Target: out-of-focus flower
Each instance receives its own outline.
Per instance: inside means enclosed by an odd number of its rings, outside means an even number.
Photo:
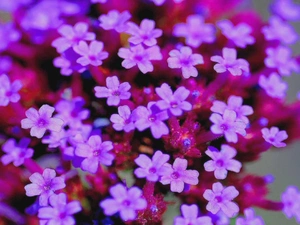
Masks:
[[[239,217],[238,217],[236,221],[236,225],[245,225],[249,224],[258,225],[263,225],[265,224],[263,220],[260,216],[255,216],[255,212],[252,208],[248,208],[244,210],[244,212],[245,218]]]
[[[15,29],[13,24],[11,23],[1,23],[0,26],[0,52],[6,50],[10,43],[18,41],[21,37],[21,35],[19,31]]]
[[[275,0],[274,3],[271,8],[274,13],[285,20],[288,20],[295,21],[300,19],[300,5],[298,4],[293,3],[293,0]]]
[[[198,216],[198,210],[199,212],[197,205],[193,204],[191,205],[187,205],[183,204],[182,206],[181,204],[181,212],[183,216],[183,217],[178,216],[178,217],[175,218],[174,225],[213,225],[211,218],[208,216]]]
[[[131,18],[131,14],[127,11],[120,13],[116,10],[110,10],[107,15],[102,15],[99,17],[100,23],[100,27],[101,27],[105,30],[109,30],[113,29],[120,33],[125,31],[127,29],[127,25],[126,22]]]
[[[263,88],[268,95],[275,98],[281,98],[281,99],[285,97],[288,86],[288,84],[282,80],[280,76],[276,73],[272,73],[267,77],[263,75],[262,74],[259,78],[259,86]]]
[[[0,74],[0,106],[6,106],[10,103],[8,102],[17,102],[20,100],[20,96],[18,92],[22,87],[23,86],[20,80],[15,80],[15,81],[11,83],[9,78],[6,74],[2,74],[1,76]]]

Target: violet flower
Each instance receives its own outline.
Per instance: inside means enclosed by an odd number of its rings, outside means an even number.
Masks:
[[[9,78],[6,74],[2,74],[1,76],[0,74],[0,106],[6,106],[10,103],[8,102],[17,102],[20,100],[20,96],[18,92],[22,87],[23,86],[20,80],[16,80],[11,83]]]
[[[286,217],[290,219],[290,217],[291,219],[294,215],[299,224],[300,220],[300,192],[297,187],[293,186],[289,186],[285,191],[285,192],[282,193],[281,198],[283,204],[283,208],[282,210]]]
[[[239,217],[236,220],[236,225],[249,225],[247,224],[256,225],[265,225],[265,224],[263,220],[260,216],[255,216],[255,212],[252,208],[248,208],[244,210],[244,212],[245,218]]]
[[[181,68],[182,72],[184,78],[194,77],[198,77],[198,72],[195,66],[204,63],[202,55],[198,54],[194,54],[192,53],[192,49],[189,47],[184,46],[180,48],[180,51],[179,51],[175,49],[169,52],[170,57],[167,59],[168,65],[171,68]]]
[[[293,0],[276,0],[272,6],[271,8],[274,14],[278,15],[280,17],[285,20],[296,21],[300,19],[300,5],[298,4],[293,3]]]
[[[110,193],[113,198],[109,198],[104,200],[99,204],[104,210],[104,214],[108,216],[114,215],[115,213],[119,212],[120,216],[123,221],[133,220],[137,217],[137,213],[136,211],[145,209],[147,206],[147,201],[143,198],[142,197],[143,192],[137,187],[132,187],[128,189],[122,184],[116,184],[109,189]]]
[[[184,204],[182,205],[181,206],[181,212],[183,216],[184,217],[177,216],[174,221],[174,225],[213,225],[211,218],[208,216],[203,216],[199,217],[198,215],[198,211],[199,211],[198,207],[196,204],[188,205]]]
[[[283,130],[279,131],[279,128],[274,126],[270,128],[271,129],[265,128],[261,129],[262,135],[266,142],[270,143],[271,144],[276,147],[280,148],[281,147],[285,147],[286,145],[286,144],[282,142],[284,140],[288,138],[288,136],[285,130]]]
[[[286,95],[286,92],[288,88],[288,84],[282,80],[281,76],[280,76],[276,73],[272,73],[268,76],[270,77],[263,76],[265,75],[260,75],[259,80],[259,86],[264,89],[267,94],[271,97],[283,99]]]
[[[116,10],[110,10],[107,15],[102,15],[99,17],[100,25],[104,30],[111,30],[113,29],[120,33],[125,31],[127,28],[127,24],[126,22],[131,18],[131,14],[127,11],[122,11],[124,12],[120,13]]]
[[[118,131],[124,130],[125,132],[129,132],[135,129],[135,126],[133,121],[132,121],[130,108],[126,105],[122,106],[119,106],[118,109],[118,114],[112,114],[110,118],[110,120],[113,124],[113,128]]]
[[[91,0],[91,3],[106,3],[108,1],[106,0]]]
[[[52,133],[48,136],[46,136],[42,139],[42,143],[44,144],[48,144],[48,147],[51,148],[58,148],[56,147],[65,148],[67,145],[68,134],[63,128],[61,131],[57,132],[50,132]]]
[[[46,168],[43,172],[42,176],[41,174],[37,172],[33,174],[29,177],[29,179],[32,183],[25,186],[26,195],[30,197],[33,196],[39,196],[39,205],[42,206],[47,206],[48,204],[48,200],[50,196],[55,194],[54,192],[61,189],[65,188],[65,183],[64,178],[60,177],[56,177],[56,171],[52,169]]]
[[[12,23],[8,22],[10,23],[1,23],[0,26],[0,52],[5,51],[11,42],[18,42],[21,37],[21,36],[20,32],[15,29]]]

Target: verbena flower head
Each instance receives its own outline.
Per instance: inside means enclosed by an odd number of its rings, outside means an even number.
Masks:
[[[250,224],[257,225],[263,225],[265,224],[263,220],[260,216],[256,216],[255,213],[255,212],[252,208],[248,208],[244,210],[244,212],[245,218],[239,217],[238,217],[236,221],[236,225],[246,225]]]
[[[183,204],[182,206],[181,204],[181,212],[183,216],[181,218],[180,216],[176,217],[174,221],[174,225],[213,225],[211,218],[208,216],[198,216],[199,211],[198,206],[194,204],[190,205]]]
[[[113,124],[113,128],[118,131],[124,130],[125,132],[129,132],[135,129],[135,126],[133,121],[132,120],[131,112],[130,108],[126,105],[122,106],[119,106],[118,109],[118,114],[113,114],[111,115],[110,120]]]
[[[116,10],[110,10],[105,16],[105,14],[100,16],[99,19],[100,23],[100,27],[101,27],[105,30],[111,30],[113,29],[120,33],[120,32],[124,32],[127,28],[127,21],[131,18],[131,14],[127,11],[124,11],[121,13]]]
[[[198,72],[195,66],[204,63],[202,55],[198,54],[194,54],[192,53],[192,49],[190,47],[182,46],[179,51],[175,49],[169,52],[169,58],[167,59],[168,65],[171,68],[181,68],[182,72],[184,78],[194,77],[198,77]]]
[[[112,197],[104,200],[100,203],[100,207],[102,207],[104,211],[104,214],[109,216],[113,215],[118,212],[120,213],[120,216],[123,221],[133,220],[135,219],[137,215],[137,211],[145,209],[147,206],[147,201],[143,198],[142,197],[142,191],[137,187],[132,187],[128,189],[122,184],[118,184],[112,187],[111,187],[109,191]]]
[[[268,76],[270,77],[263,76],[265,75],[260,75],[259,80],[259,86],[264,89],[265,92],[270,96],[275,98],[279,98],[281,99],[285,97],[286,96],[286,92],[288,88],[288,84],[282,80],[282,78],[276,73],[272,73]]]
[[[23,86],[20,80],[16,80],[13,82],[11,82],[9,78],[6,74],[2,74],[1,76],[0,74],[0,107],[2,106],[6,106],[10,103],[8,102],[17,102],[20,100],[20,96],[18,92],[22,87]]]
[[[44,104],[44,105],[40,107],[39,111],[33,108],[28,109],[25,113],[27,117],[27,118],[21,120],[21,127],[24,129],[29,129],[30,127],[30,135],[35,137],[40,138],[44,135],[47,129],[51,131],[58,132],[62,129],[63,124],[63,120],[56,118],[52,118],[52,115],[55,110],[55,108],[50,106],[46,104]]]
[[[65,186],[64,178],[60,177],[56,177],[56,171],[52,169],[47,168],[43,171],[43,175],[37,172],[33,174],[29,177],[29,179],[32,183],[25,186],[26,195],[30,197],[33,196],[39,196],[39,205],[42,206],[47,206],[48,204],[48,200],[50,196],[55,194],[54,192],[61,189],[65,188],[66,184]]]
[[[290,218],[295,217],[298,223],[300,222],[300,192],[297,187],[293,186],[289,186],[281,196],[281,198],[283,205],[283,210],[282,210],[286,217],[290,219]]]
[[[279,128],[277,127],[271,127],[270,129],[266,128],[264,128],[261,130],[263,138],[265,139],[265,141],[271,144],[276,147],[284,147],[287,145],[281,141],[283,141],[288,138],[287,132],[285,130],[279,131]]]

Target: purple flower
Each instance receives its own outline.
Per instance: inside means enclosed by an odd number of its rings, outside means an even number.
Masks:
[[[248,116],[252,114],[253,114],[253,108],[250,106],[246,105],[242,105],[243,103],[243,98],[238,96],[232,95],[228,98],[227,104],[221,101],[216,100],[214,101],[213,102],[213,106],[210,108],[212,112],[218,113],[223,115],[226,109],[231,110],[235,112],[237,117],[236,119],[238,120],[242,120],[243,122],[247,124],[249,123],[249,119],[246,117]]]
[[[110,10],[107,15],[102,15],[99,17],[100,23],[100,27],[101,27],[105,30],[109,30],[113,29],[120,33],[125,31],[127,29],[127,25],[126,22],[131,18],[131,14],[127,11],[120,13],[116,10]]]
[[[0,106],[6,106],[10,103],[8,102],[17,102],[20,100],[20,96],[18,92],[22,87],[22,82],[21,84],[20,80],[15,80],[15,81],[11,83],[8,76],[6,74],[2,74],[1,76],[0,74]]]
[[[293,3],[293,1],[291,0],[275,0],[275,3],[273,4],[271,10],[272,8],[273,13],[286,20],[296,21],[300,19],[300,5],[298,4]]]
[[[7,49],[7,48],[11,42],[15,42],[19,40],[21,37],[21,36],[20,32],[15,29],[12,23],[1,23],[0,26],[0,52],[1,52]]]
[[[157,95],[163,100],[159,100],[156,104],[161,110],[169,110],[174,116],[178,116],[182,115],[183,111],[189,111],[192,109],[192,105],[187,101],[185,101],[188,96],[189,96],[190,92],[189,90],[184,87],[183,86],[178,88],[173,95],[173,92],[168,84],[164,83],[160,86],[162,87],[155,88]]]
[[[246,123],[243,122],[239,120],[235,120],[237,119],[236,114],[234,111],[226,109],[222,117],[220,114],[214,113],[209,117],[210,121],[214,123],[211,127],[211,132],[215,134],[224,134],[225,138],[229,142],[237,143],[238,138],[237,133],[241,134],[241,135],[245,136],[246,134],[245,127],[246,129]]]
[[[119,106],[118,109],[118,114],[115,114],[111,115],[110,120],[113,124],[113,128],[118,131],[125,130],[123,131],[128,132],[135,129],[135,127],[134,123],[131,118],[131,113],[130,108],[126,105],[122,106]]]
[[[58,147],[65,148],[67,144],[68,135],[66,131],[63,129],[59,132],[50,132],[52,133],[48,136],[46,136],[42,139],[42,143],[44,144],[48,144],[48,147],[51,148],[56,148]]]
[[[162,59],[162,55],[160,52],[160,48],[157,46],[153,46],[146,49],[141,45],[136,45],[138,46],[133,46],[128,49],[126,48],[120,48],[118,52],[118,56],[124,59],[122,63],[122,66],[127,69],[131,68],[136,65],[138,66],[139,70],[143,73],[152,72],[154,68],[150,60],[160,60]]]
[[[231,201],[240,194],[234,186],[225,187],[225,189],[222,184],[219,182],[213,184],[212,189],[212,190],[208,189],[204,192],[203,197],[208,201],[209,201],[206,207],[207,210],[214,214],[218,213],[219,211],[223,211],[223,213],[227,216],[231,218],[235,216],[239,212],[239,208],[237,204]]]
[[[153,46],[157,44],[157,42],[156,38],[160,37],[162,34],[162,30],[160,29],[154,29],[155,25],[155,21],[147,19],[142,19],[141,23],[139,28],[135,23],[131,22],[128,22],[128,27],[125,32],[131,35],[133,35],[127,40],[131,43],[135,45],[140,44],[144,44],[147,46]]]
[[[165,0],[151,0],[155,5],[159,6],[165,3]]]
[[[143,106],[138,106],[132,113],[133,119],[135,122],[135,126],[139,131],[143,131],[149,127],[154,138],[159,139],[157,138],[161,138],[162,135],[166,135],[169,134],[169,130],[165,123],[161,122],[164,120],[168,119],[168,114],[166,110],[162,111],[155,105],[155,102],[149,102],[147,106],[147,108]]]
[[[74,25],[74,27],[70,25],[63,25],[58,29],[58,33],[62,36],[56,39],[52,42],[52,46],[56,48],[59,53],[63,52],[67,49],[74,46],[78,45],[80,41],[85,41],[83,40],[90,41],[95,40],[96,36],[94,32],[88,32],[88,24],[83,22],[79,22]]]
[[[280,148],[281,147],[285,147],[286,145],[286,144],[282,142],[284,140],[288,138],[288,136],[285,130],[281,130],[280,132],[278,127],[271,127],[270,129],[266,128],[264,128],[261,130],[263,137],[265,140],[267,142],[271,144],[276,147]]]
[[[56,118],[51,118],[55,108],[50,106],[46,104],[45,104],[40,107],[39,111],[33,108],[28,109],[25,113],[27,117],[27,118],[21,120],[21,127],[24,129],[31,129],[30,131],[30,135],[35,137],[40,138],[43,136],[47,129],[51,131],[58,132],[62,129],[63,124],[63,120]]]
[[[236,225],[249,225],[247,224],[256,225],[263,225],[265,224],[263,220],[260,216],[255,216],[255,212],[252,208],[248,208],[244,210],[245,218],[239,217],[238,217],[236,221]]]
[[[66,184],[65,186],[64,178],[60,177],[56,177],[56,171],[52,169],[46,168],[43,172],[43,174],[37,173],[37,172],[33,174],[29,177],[29,179],[32,183],[27,185],[24,187],[26,191],[26,195],[30,197],[33,196],[38,196],[39,194],[39,202],[40,206],[47,206],[48,204],[48,200],[51,195],[56,194],[53,192],[64,188],[65,188]]]
[[[25,159],[30,158],[33,156],[34,151],[32,148],[28,148],[29,142],[30,144],[30,139],[28,138],[22,138],[19,143],[20,144],[17,144],[15,139],[10,139],[5,142],[2,146],[2,149],[6,154],[1,157],[1,162],[5,165],[9,164],[9,163],[13,162],[14,166],[18,167],[19,166],[23,164]]]
[[[67,197],[65,193],[61,193],[59,194],[50,196],[49,200],[50,206],[40,208],[38,212],[38,216],[41,220],[42,223],[42,221],[49,225],[51,224],[62,225],[74,225],[77,223],[76,222],[72,215],[82,210],[81,206],[79,201],[72,201],[68,203],[67,202]]]
[[[262,28],[262,32],[264,35],[266,40],[278,40],[283,43],[286,44],[292,44],[296,42],[298,38],[298,36],[294,29],[291,25],[284,21],[280,18],[276,16],[274,16],[269,19],[270,26],[266,26]]]
[[[205,24],[204,21],[203,17],[199,15],[191,15],[187,17],[187,23],[180,23],[175,25],[173,32],[174,36],[178,37],[182,37],[186,38],[185,43],[190,46],[196,48],[198,47],[203,43],[211,43],[215,41],[215,29],[214,25],[210,24]]]
[[[176,49],[169,52],[170,57],[167,59],[168,65],[171,68],[181,68],[182,72],[184,78],[189,78],[190,76],[195,77],[199,76],[198,75],[198,71],[194,66],[204,63],[202,55],[198,54],[194,54],[192,53],[192,49],[189,47],[185,47],[185,46],[180,48],[180,51],[176,50]]]
[[[278,46],[277,48],[267,48],[266,50],[267,56],[264,61],[266,66],[270,68],[274,68],[277,69],[279,74],[285,76],[290,76],[292,72],[293,71],[297,72],[299,71],[299,67],[295,59],[292,58],[292,52],[290,48],[282,46]]]
[[[186,205],[184,204],[182,205],[181,206],[181,212],[183,216],[183,217],[178,216],[175,218],[174,225],[213,225],[211,218],[208,216],[206,216],[198,217],[198,206],[194,204],[190,205]]]
[[[98,66],[102,65],[102,61],[108,57],[108,53],[104,51],[102,51],[103,49],[103,42],[97,41],[92,41],[89,45],[84,41],[80,41],[79,44],[73,47],[74,51],[80,55],[82,56],[76,60],[78,61],[75,61],[83,66],[86,66],[90,64],[90,65],[94,66]]]
[[[221,29],[222,33],[226,38],[230,40],[237,46],[241,48],[245,48],[247,44],[248,45],[251,45],[255,43],[255,41],[254,37],[249,34],[252,32],[252,28],[247,24],[242,22],[234,26],[231,21],[227,20],[222,20],[217,23],[218,27]]]
[[[106,0],[91,0],[91,3],[106,3],[108,1]]]
[[[244,59],[237,59],[237,53],[236,49],[223,47],[222,52],[223,57],[219,56],[213,56],[211,57],[211,61],[216,62],[218,63],[214,66],[214,70],[218,73],[222,73],[228,70],[231,74],[235,76],[242,75],[243,71],[247,73],[249,73],[249,63]]]
[[[168,154],[164,154],[160,151],[156,151],[152,157],[152,161],[146,154],[141,154],[134,160],[135,162],[139,167],[140,168],[135,169],[134,174],[139,178],[145,178],[149,181],[155,182],[159,180],[160,177],[167,173],[171,172],[173,171],[168,168],[170,167],[165,166],[165,163],[169,160],[170,156]]]
[[[264,89],[267,94],[272,97],[281,99],[285,97],[287,89],[288,89],[288,84],[281,79],[281,75],[280,77],[277,73],[271,73],[269,77],[263,76],[265,75],[260,75],[259,80],[259,86]]]
[[[106,80],[106,84],[107,88],[102,86],[97,86],[94,88],[95,92],[95,96],[98,98],[107,98],[107,104],[110,106],[115,106],[119,105],[121,99],[129,99],[131,95],[132,94],[128,91],[131,87],[129,83],[128,82],[124,82],[120,84],[119,80],[117,76],[113,76],[111,77],[107,77]]]
[[[100,201],[100,205],[104,210],[104,214],[108,216],[110,216],[118,212],[120,213],[120,216],[123,221],[133,220],[135,219],[137,215],[136,211],[145,209],[147,206],[147,201],[143,198],[142,197],[142,191],[137,187],[132,187],[128,189],[122,184],[118,184],[110,188],[110,193],[113,198],[106,199],[101,202]]]
[[[100,163],[104,165],[108,166],[112,165],[112,161],[114,160],[114,155],[109,152],[113,149],[113,145],[111,141],[106,141],[102,142],[101,137],[97,135],[93,135],[88,139],[87,143],[78,143],[74,153],[78,156],[81,157],[86,158],[82,161],[81,166],[82,170],[87,171],[91,173],[96,173]]]
[[[184,184],[197,185],[199,181],[198,179],[199,173],[197,170],[187,170],[188,161],[186,159],[176,158],[173,164],[173,167],[171,164],[167,163],[166,162],[165,166],[169,167],[170,171],[166,174],[161,177],[160,182],[165,185],[170,183],[171,190],[172,192],[176,192],[181,193],[184,189]]]
[[[299,224],[300,220],[300,192],[297,187],[293,186],[289,186],[284,193],[283,192],[281,198],[283,205],[283,212],[286,216],[288,219],[292,218],[294,215]]]
[[[0,74],[7,73],[11,71],[13,64],[13,59],[9,56],[4,55],[0,55]]]
[[[221,151],[211,146],[209,146],[207,151],[204,152],[208,155],[208,156],[212,158],[212,160],[207,161],[204,165],[205,170],[209,172],[214,171],[214,174],[217,179],[225,179],[227,176],[228,170],[231,171],[238,173],[243,165],[238,161],[232,158],[236,156],[237,152],[233,147],[223,144],[225,145],[221,145]]]

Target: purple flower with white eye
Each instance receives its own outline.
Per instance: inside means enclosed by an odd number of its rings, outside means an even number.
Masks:
[[[169,118],[168,114],[166,110],[161,111],[155,104],[155,102],[149,102],[147,106],[147,108],[143,106],[138,106],[132,113],[132,118],[134,122],[135,120],[135,126],[139,131],[143,131],[147,129],[149,127],[154,138],[159,139],[157,138],[161,138],[162,135],[166,135],[169,134],[169,129],[165,123],[163,121]]]
[[[184,46],[180,48],[180,51],[179,51],[175,49],[169,52],[170,57],[167,59],[168,65],[171,68],[181,68],[182,72],[184,78],[189,78],[190,76],[195,77],[199,76],[198,75],[198,70],[194,67],[199,64],[203,64],[204,63],[202,55],[198,54],[194,54],[192,53],[192,49],[189,47]]]
[[[277,69],[279,74],[285,76],[290,76],[292,72],[293,71],[298,72],[300,68],[299,67],[299,66],[294,58],[292,58],[292,52],[290,48],[282,46],[278,46],[277,48],[267,48],[266,51],[267,56],[264,61],[266,66],[269,68],[273,68]]]
[[[137,65],[139,69],[142,73],[152,72],[154,68],[151,62],[151,60],[160,60],[162,59],[162,55],[160,51],[160,48],[156,45],[145,49],[142,45],[138,44],[140,45],[130,47],[129,49],[127,48],[120,48],[118,52],[118,56],[124,59],[122,62],[122,66],[127,69],[131,68]]]
[[[173,172],[171,171],[169,167],[165,166],[166,162],[168,161],[170,157],[168,154],[164,154],[160,151],[156,151],[152,157],[152,161],[147,155],[143,154],[141,154],[133,161],[139,166],[136,170],[135,168],[134,174],[139,178],[145,178],[149,181],[155,182],[159,180],[159,178],[167,173]]]
[[[234,186],[225,187],[219,182],[213,184],[212,189],[208,189],[204,192],[203,197],[208,201],[209,201],[206,207],[207,210],[214,214],[218,213],[219,211],[223,211],[223,213],[227,216],[231,218],[235,216],[236,216],[239,211],[239,207],[236,203],[232,202],[233,199],[239,195],[239,193],[237,190]]]
[[[21,84],[20,80],[15,80],[15,81],[11,83],[9,78],[6,74],[2,74],[1,76],[0,74],[0,106],[6,106],[10,103],[8,102],[17,102],[20,100],[20,96],[18,92],[22,87],[22,82]]]
[[[278,127],[271,127],[270,129],[266,128],[261,129],[262,134],[265,141],[271,144],[276,147],[281,148],[279,147],[284,147],[287,145],[281,141],[283,141],[288,138],[288,136],[285,130],[281,130],[280,132]]]
[[[50,106],[46,104],[44,104],[44,105],[40,107],[39,111],[33,108],[28,109],[25,113],[27,117],[27,118],[21,120],[21,127],[24,129],[31,129],[30,131],[30,135],[35,137],[40,138],[44,135],[47,129],[51,131],[58,132],[62,129],[63,124],[63,120],[56,118],[51,118],[53,113],[55,110],[55,108]]]
[[[162,100],[157,101],[156,105],[162,110],[169,110],[174,116],[178,116],[182,115],[183,111],[189,111],[192,109],[192,105],[187,101],[185,101],[188,96],[189,96],[190,92],[189,90],[184,87],[183,86],[178,88],[173,95],[173,92],[168,84],[164,83],[160,86],[162,87],[155,88],[155,90],[157,94]]]
[[[176,158],[173,164],[173,166],[167,162],[164,166],[169,167],[169,169],[168,173],[163,175],[160,180],[161,183],[165,185],[170,183],[171,190],[172,192],[176,192],[181,193],[184,189],[184,184],[197,185],[199,181],[198,176],[199,178],[199,172],[196,170],[187,170],[188,161],[186,159]]]
[[[227,176],[228,171],[232,171],[238,173],[243,165],[238,161],[232,158],[236,156],[237,152],[233,147],[223,144],[225,145],[221,145],[221,151],[211,146],[209,146],[207,151],[204,152],[213,160],[210,160],[203,164],[206,171],[210,172],[214,171],[214,174],[217,179],[225,179]]]
[[[19,40],[20,40],[21,36],[20,32],[15,29],[12,23],[5,23],[0,24],[0,52],[1,52],[7,49],[7,48],[11,42],[15,42]]]
[[[105,30],[111,30],[113,29],[120,33],[125,31],[127,28],[127,21],[131,18],[131,14],[127,11],[122,11],[124,12],[120,13],[116,10],[111,10],[105,15],[101,15],[99,18],[100,24],[99,26],[103,28]]]
[[[296,42],[298,38],[298,36],[294,29],[291,25],[284,21],[280,18],[276,16],[274,16],[269,19],[269,21],[270,25],[262,28],[262,32],[264,35],[266,40],[278,40],[283,43],[286,44],[292,44]]]
[[[115,106],[119,105],[120,101],[120,100],[129,99],[131,95],[129,91],[131,87],[129,83],[128,82],[124,82],[120,84],[119,80],[117,76],[113,76],[111,77],[107,77],[106,80],[106,87],[101,86],[97,86],[94,88],[95,92],[95,96],[98,98],[107,98],[107,104],[110,106]]]
[[[298,4],[293,3],[293,1],[291,0],[276,0],[272,6],[271,8],[273,12],[273,13],[282,18],[285,20],[287,20],[296,21],[300,19],[300,5]]]
[[[237,76],[242,75],[243,71],[247,73],[249,73],[249,63],[244,59],[237,59],[237,53],[236,49],[223,47],[222,52],[223,57],[219,56],[213,56],[211,57],[211,61],[216,62],[218,63],[214,66],[214,70],[218,73],[222,73],[228,70],[232,75]]]
[[[281,76],[280,76],[276,73],[271,73],[269,77],[263,76],[265,75],[260,75],[259,80],[259,86],[264,89],[267,94],[272,97],[281,99],[285,97],[288,86],[288,84],[282,80]]]
[[[45,222],[45,224],[68,225],[74,225],[77,223],[76,222],[72,215],[77,213],[82,210],[82,208],[79,201],[72,201],[68,203],[67,202],[67,197],[65,193],[61,193],[59,194],[50,196],[49,200],[50,206],[40,208],[38,211],[38,216],[41,220],[41,222]]]
[[[39,196],[39,205],[42,206],[47,206],[49,197],[54,194],[55,191],[65,188],[65,183],[64,178],[60,177],[56,177],[56,171],[52,169],[46,168],[43,172],[42,176],[41,174],[37,172],[33,174],[29,177],[29,179],[32,183],[25,186],[26,195],[30,197],[33,196]]]
[[[103,42],[97,41],[92,41],[89,45],[84,41],[80,41],[79,44],[73,47],[74,51],[80,55],[82,56],[78,58],[76,62],[82,65],[82,66],[86,66],[90,64],[90,65],[94,66],[98,66],[102,65],[102,61],[108,57],[108,53],[104,51],[102,51],[103,49]]]
[[[255,213],[255,212],[252,208],[248,208],[244,210],[244,213],[245,217],[246,218],[238,217],[236,221],[236,225],[249,225],[247,224],[256,225],[263,225],[265,224],[263,220],[260,216],[256,216]]]
[[[110,120],[113,124],[113,128],[118,131],[124,130],[125,132],[129,132],[135,129],[135,126],[133,121],[132,121],[130,108],[126,105],[122,106],[119,106],[118,109],[118,114],[112,114],[110,118]]]
[[[289,186],[285,191],[285,192],[282,193],[281,198],[283,204],[283,208],[282,210],[286,217],[290,219],[291,218],[294,216],[295,216],[297,221],[300,222],[300,192],[297,187],[293,186]]]
[[[119,212],[120,216],[123,221],[133,220],[137,217],[137,213],[136,211],[145,209],[147,206],[147,201],[143,198],[142,197],[143,192],[137,187],[132,187],[128,189],[122,184],[117,184],[110,188],[110,193],[113,198],[109,198],[102,201],[101,201],[99,205],[104,209],[104,214],[108,216],[114,215],[115,213]]]
[[[243,98],[238,96],[232,95],[228,98],[227,103],[227,104],[221,101],[217,100],[213,101],[213,104],[211,108],[210,108],[212,112],[218,113],[223,115],[226,109],[231,110],[233,110],[236,114],[237,118],[235,119],[240,120],[247,124],[249,123],[249,119],[246,117],[253,114],[253,108],[250,106],[246,105],[242,105],[243,103]]]
[[[1,157],[1,161],[3,165],[7,165],[12,162],[17,167],[23,164],[25,159],[30,158],[33,156],[34,151],[32,148],[28,148],[29,142],[30,144],[30,139],[28,138],[22,138],[19,143],[20,144],[17,144],[15,139],[10,139],[5,142],[2,146],[2,150],[6,153]]]
[[[140,27],[136,25],[136,24],[132,22],[128,22],[128,27],[125,32],[131,35],[133,35],[127,40],[131,43],[135,45],[139,44],[143,44],[147,46],[153,46],[157,44],[157,42],[156,38],[160,37],[162,34],[162,30],[160,29],[154,29],[155,27],[155,21],[147,19],[143,19],[141,22]]]
[[[112,163],[115,157],[114,155],[109,152],[113,149],[113,145],[111,141],[104,141],[103,143],[101,137],[97,135],[93,135],[88,139],[87,143],[78,143],[74,153],[77,156],[85,158],[82,162],[81,165],[82,170],[87,171],[91,173],[96,173],[100,163],[101,164],[108,166],[112,165]]]
[[[240,120],[236,120],[237,118],[236,114],[234,111],[226,109],[221,117],[221,115],[213,112],[211,116],[209,117],[210,121],[214,123],[211,127],[211,132],[215,134],[224,134],[225,138],[226,138],[227,142],[237,143],[238,139],[237,133],[245,137],[246,133],[245,129],[247,124]]]
[[[215,41],[215,29],[214,25],[210,24],[206,24],[204,23],[204,19],[202,16],[198,15],[191,15],[187,17],[187,23],[182,23],[176,24],[173,30],[173,35],[177,37],[184,37],[187,45],[197,48],[198,47],[203,43],[211,43]]]
[[[252,31],[252,27],[247,24],[242,22],[234,26],[231,21],[227,20],[222,20],[217,23],[218,27],[221,29],[222,33],[225,37],[233,42],[237,47],[244,48],[247,46],[245,45],[251,45],[255,43],[255,41],[254,37],[250,35]]]
[[[198,215],[198,211],[199,211],[198,207],[196,204],[188,205],[185,204],[181,205],[181,212],[183,216],[184,217],[178,216],[176,217],[174,221],[174,225],[213,225],[212,220],[209,216],[203,216],[199,217]]]

